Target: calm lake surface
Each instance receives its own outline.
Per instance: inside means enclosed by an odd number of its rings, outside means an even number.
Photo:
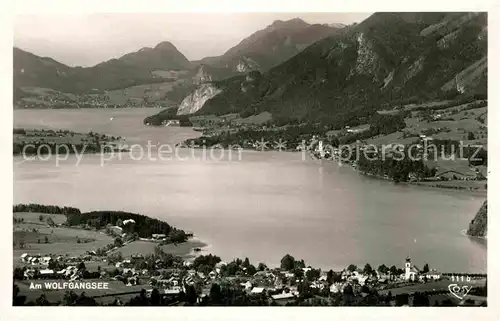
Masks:
[[[444,272],[486,272],[487,258],[487,243],[462,235],[484,200],[484,196],[452,191],[398,185],[361,176],[348,167],[329,162],[312,160],[299,153],[273,152],[233,151],[231,161],[227,152],[222,160],[213,159],[221,152],[193,151],[184,149],[161,160],[153,147],[152,156],[139,159],[139,152],[112,155],[85,155],[79,163],[75,155],[57,164],[54,158],[46,161],[14,158],[14,203],[37,203],[75,206],[85,211],[101,209],[132,211],[163,219],[177,227],[194,232],[198,238],[209,244],[204,250],[218,255],[228,261],[236,257],[248,257],[255,264],[261,261],[269,265],[279,265],[280,258],[287,253],[304,260],[313,267],[341,269],[350,264],[393,265],[403,267],[405,256],[410,255],[414,264],[421,267],[427,262],[430,266]],[[92,131],[127,137],[127,142],[140,144],[175,143],[198,134],[190,129],[176,127],[153,128],[142,125],[143,118],[160,111],[156,109],[132,109],[100,110],[14,110],[14,127],[68,129],[80,132]]]

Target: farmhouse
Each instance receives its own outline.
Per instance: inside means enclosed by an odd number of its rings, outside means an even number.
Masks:
[[[440,273],[435,270],[430,270],[432,271],[429,271],[420,275],[419,276],[419,280],[423,281],[424,280],[439,280],[441,277],[441,273]]]
[[[164,234],[152,234],[152,238],[155,240],[160,240],[166,238],[166,235]]]
[[[54,270],[48,269],[42,269],[44,270],[40,270],[40,278],[49,278],[53,277],[55,273]]]
[[[135,221],[132,219],[128,219],[123,221],[123,225],[131,224],[135,224]]]
[[[278,304],[283,305],[284,305],[295,300],[295,295],[291,293],[289,293],[283,292],[282,294],[278,294],[274,295],[271,296],[272,300]]]
[[[20,257],[20,258],[22,262],[26,262],[27,260],[28,255],[27,253],[23,253]]]
[[[254,287],[251,291],[250,293],[253,294],[260,294],[264,293],[264,290],[266,290],[262,287]]]

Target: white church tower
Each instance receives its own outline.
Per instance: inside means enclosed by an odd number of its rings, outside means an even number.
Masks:
[[[411,277],[411,260],[409,256],[406,258],[405,265],[405,280],[409,280]]]
[[[323,141],[319,141],[319,145],[318,148],[321,158],[324,158],[325,155],[323,147]]]

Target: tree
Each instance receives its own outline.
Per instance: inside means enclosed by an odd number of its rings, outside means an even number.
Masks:
[[[42,222],[43,222],[44,218],[44,216],[43,215],[39,215],[39,221]]]
[[[393,297],[392,293],[393,292],[389,291],[386,296],[385,301],[388,305],[390,302],[391,300],[392,302]]]
[[[57,269],[59,265],[57,261],[55,260],[51,260],[48,265],[48,268],[53,270]]]
[[[46,220],[47,224],[52,227],[56,225],[52,218],[49,216]]]
[[[151,305],[155,306],[159,306],[161,298],[158,289],[154,288],[151,293],[151,299],[150,297]]]
[[[49,240],[47,236],[44,237],[44,241],[47,245],[49,242]]]
[[[115,247],[119,247],[123,246],[123,242],[121,238],[120,237],[116,237],[114,241],[114,245]]]
[[[122,227],[123,225],[123,221],[120,219],[119,218],[116,222],[116,226]]]
[[[23,306],[26,300],[26,296],[19,296],[19,288],[18,286],[14,284],[13,287],[13,306]]]
[[[429,306],[430,304],[428,295],[427,295],[423,293],[417,292],[414,294],[413,301],[413,306],[419,307],[424,306]]]
[[[260,271],[263,271],[267,269],[267,267],[264,263],[260,262],[258,265],[257,269]]]
[[[294,262],[294,266],[300,268],[304,268],[306,267],[305,263],[303,259],[299,260],[301,261],[296,261]]]
[[[295,259],[291,255],[287,254],[280,260],[281,266],[280,264],[281,269],[289,271],[293,269],[295,265]]]
[[[221,288],[219,284],[215,283],[213,283],[210,290],[210,300],[211,304],[215,305],[219,305],[221,303],[222,299]]]
[[[384,264],[383,264],[381,265],[376,269],[381,273],[384,274],[387,274],[389,272],[389,268]]]
[[[299,279],[303,277],[304,275],[304,271],[300,268],[295,268],[293,271],[294,274],[296,278],[300,278]]]
[[[311,269],[307,271],[305,275],[308,281],[312,281],[311,282],[318,278],[319,278],[321,273],[319,269],[318,270],[314,269]]]
[[[429,272],[429,267],[428,263],[426,263],[423,268],[422,272],[425,273]]]
[[[393,275],[397,275],[398,273],[398,269],[394,264],[389,270],[392,276]]]
[[[406,294],[400,294],[396,295],[395,300],[396,298],[396,306],[399,306],[408,305],[409,301],[409,295],[405,293]]]
[[[256,267],[250,264],[247,268],[246,272],[247,272],[248,275],[254,275],[257,271],[257,269],[255,268]]]
[[[370,264],[367,263],[364,267],[363,272],[365,275],[369,275],[373,273],[374,272],[373,269]]]
[[[78,265],[78,270],[85,270],[86,268],[86,267],[83,261],[81,261]]]
[[[66,292],[63,297],[62,304],[65,306],[71,306],[75,304],[78,298],[78,296],[75,292],[71,290],[72,291],[66,291]]]
[[[246,257],[243,262],[242,265],[242,266],[246,268],[247,267],[250,265],[250,261],[249,261],[248,257]]]
[[[333,270],[330,269],[327,273],[327,280],[328,284],[332,284],[333,282],[333,277],[334,273]]]
[[[25,268],[17,267],[16,267],[13,272],[13,278],[19,280],[23,280],[24,276],[24,274]]]
[[[352,272],[357,270],[357,266],[353,264],[350,264],[347,268],[348,271]]]
[[[198,296],[195,288],[193,285],[190,285],[186,286],[186,300],[189,304],[193,304],[192,305],[196,303]]]

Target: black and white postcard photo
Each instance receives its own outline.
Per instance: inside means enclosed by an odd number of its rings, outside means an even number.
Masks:
[[[384,307],[392,312],[401,307],[462,307],[461,311],[486,311],[491,304],[488,291],[488,182],[491,178],[488,142],[488,10],[476,11],[282,12],[270,9],[266,11],[210,12],[83,12],[76,14],[17,13],[13,16],[12,79],[12,115],[5,130],[7,152],[12,138],[12,167],[7,166],[7,186],[13,189],[13,199],[4,199],[7,234],[12,235],[12,248],[4,241],[9,285],[5,289],[13,312],[55,306],[85,307],[98,306],[113,314],[128,314],[118,307],[156,307],[155,311],[171,319],[170,311],[217,311],[206,307],[271,307],[275,315],[292,307]]]

